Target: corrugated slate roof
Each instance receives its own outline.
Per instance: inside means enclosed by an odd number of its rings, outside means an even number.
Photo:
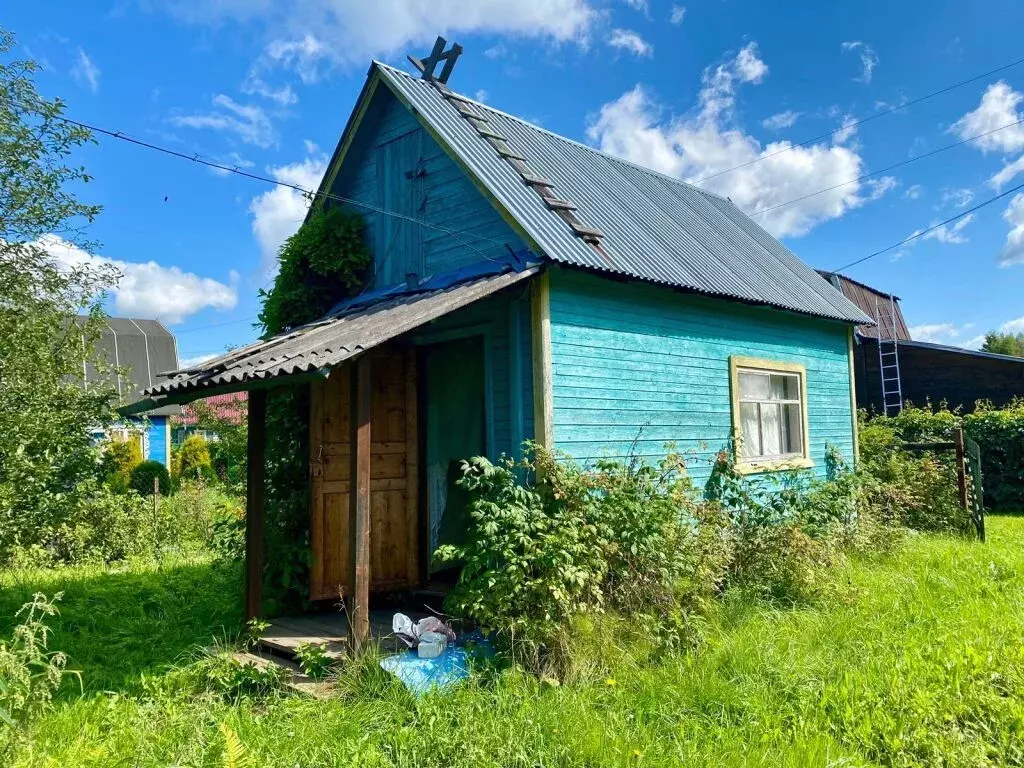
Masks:
[[[147,319],[119,317],[108,317],[101,335],[96,341],[93,360],[86,360],[84,377],[85,385],[99,384],[117,389],[122,402],[131,402],[139,397],[144,390],[159,381],[161,373],[178,367],[176,340],[171,332],[158,321]],[[178,414],[178,408],[154,412],[153,415]],[[115,375],[115,369],[128,374],[119,376]]]
[[[474,108],[486,115],[488,127],[507,139],[512,149],[523,156],[535,175],[551,180],[557,197],[573,202],[580,221],[603,232],[601,243],[607,257],[576,235],[478,131],[431,83],[376,61],[373,67],[402,100],[411,106],[549,258],[564,264],[620,274],[713,295],[773,306],[807,314],[857,323],[873,322],[829,283],[725,199],[688,184],[593,149],[474,101]]]
[[[178,395],[193,399],[205,396],[204,392],[222,391],[247,382],[318,371],[333,366],[426,323],[535,275],[539,271],[537,267],[517,271],[506,271],[431,290],[384,297],[375,303],[344,308],[315,322],[233,351],[193,369],[180,371],[146,389],[144,394],[155,402]]]

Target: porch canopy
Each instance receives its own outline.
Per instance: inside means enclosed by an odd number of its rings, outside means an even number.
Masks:
[[[370,357],[363,353],[450,313],[536,275],[540,267],[493,262],[431,278],[415,285],[401,286],[344,300],[319,320],[244,347],[191,368],[171,372],[143,391],[143,399],[121,410],[125,415],[142,413],[171,404],[180,404],[227,392],[248,391],[248,449],[246,519],[246,620],[262,615],[263,534],[265,485],[266,391],[270,387],[326,378],[332,369],[349,360],[355,363],[350,402],[353,431],[351,512],[353,587],[349,611],[355,645],[359,645],[368,634],[370,482]]]

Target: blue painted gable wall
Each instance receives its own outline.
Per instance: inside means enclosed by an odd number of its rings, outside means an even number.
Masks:
[[[422,278],[466,265],[507,256],[506,244],[517,252],[525,247],[520,238],[460,168],[384,84],[378,86],[331,189],[332,193],[438,226],[447,232],[352,205],[367,222],[367,238],[374,255],[374,289],[404,283],[406,273],[415,272]]]
[[[614,281],[578,271],[553,270],[550,297],[555,447],[583,463],[607,456],[625,456],[631,452],[656,460],[664,455],[666,442],[675,441],[679,450],[692,453],[687,469],[700,487],[708,480],[715,453],[729,445],[732,432],[729,357],[738,355],[806,365],[810,454],[816,475],[824,476],[826,444],[833,444],[849,459],[853,450],[847,326],[775,310],[676,292],[659,286]]]

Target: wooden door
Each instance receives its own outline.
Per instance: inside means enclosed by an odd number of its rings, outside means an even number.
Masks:
[[[415,356],[412,349],[395,348],[372,351],[371,356],[370,589],[379,592],[411,587],[417,583],[419,572],[419,552],[416,384]],[[351,540],[352,412],[352,365],[345,365],[333,371],[328,380],[312,384],[310,417],[312,574],[311,579],[311,599],[328,599],[351,594],[352,584]]]

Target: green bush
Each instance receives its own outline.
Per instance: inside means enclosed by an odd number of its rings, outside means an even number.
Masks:
[[[172,463],[173,473],[176,480],[198,479],[202,478],[209,479],[213,475],[209,448],[206,439],[200,435],[190,435],[182,444],[176,454]]]
[[[83,491],[82,499],[71,516],[48,534],[45,545],[51,561],[68,564],[87,562],[111,562],[122,560],[145,551],[152,539],[149,532],[151,515],[147,514],[142,498],[132,490],[119,493],[92,480]]]
[[[137,435],[131,435],[129,439],[109,442],[104,447],[102,465],[102,473],[110,487],[117,492],[122,493],[129,489],[131,471],[143,461],[141,442]]]
[[[986,506],[993,509],[1012,511],[1024,509],[1024,399],[1017,399],[1003,409],[995,409],[986,403],[980,403],[974,412],[963,418],[964,433],[980,445],[982,457],[982,469]]]
[[[158,479],[158,487],[160,494],[165,495],[170,491],[170,477],[166,467],[158,461],[152,460],[143,461],[133,469],[130,476],[130,487],[141,496],[153,496],[154,479]]]

